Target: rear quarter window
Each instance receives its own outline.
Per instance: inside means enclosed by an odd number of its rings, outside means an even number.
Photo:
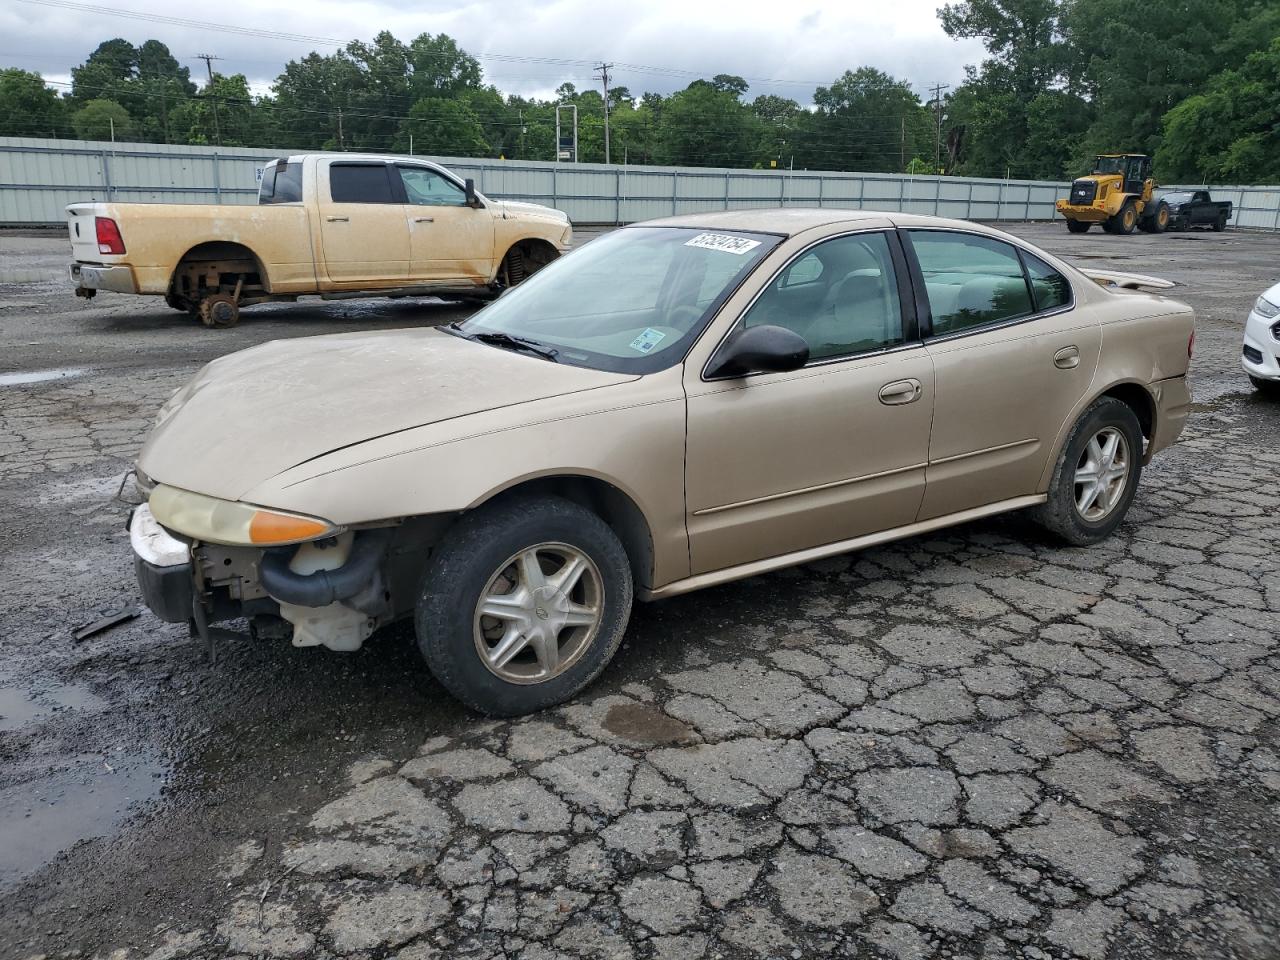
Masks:
[[[278,162],[265,169],[259,193],[259,205],[297,202],[302,201],[302,164],[298,162]]]

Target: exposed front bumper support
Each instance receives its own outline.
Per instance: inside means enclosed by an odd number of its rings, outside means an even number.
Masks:
[[[189,545],[173,537],[154,519],[146,503],[133,510],[128,523],[136,577],[144,602],[162,620],[175,623],[186,623],[192,618],[194,605],[193,571]]]

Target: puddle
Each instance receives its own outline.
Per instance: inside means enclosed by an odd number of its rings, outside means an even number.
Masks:
[[[27,691],[17,687],[0,687],[0,731],[16,730],[63,710],[79,710],[96,712],[106,708],[106,703],[83,686],[65,685],[46,690]]]
[[[696,739],[689,725],[666,714],[656,707],[647,703],[615,704],[610,707],[602,723],[603,728],[623,739],[648,746],[689,743]]]
[[[81,376],[86,372],[84,368],[59,368],[50,370],[21,372],[16,373],[0,374],[0,387],[47,382]]]
[[[75,758],[70,768],[37,781],[19,784],[0,791],[0,848],[5,854],[0,860],[0,888],[19,882],[79,842],[111,833],[132,811],[139,802],[156,796],[163,782],[165,766],[152,757],[134,758],[127,763],[118,757],[82,756]]]

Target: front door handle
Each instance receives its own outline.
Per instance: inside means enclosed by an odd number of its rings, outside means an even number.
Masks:
[[[327,216],[326,218],[327,222],[349,222],[349,217],[345,216]]]
[[[887,383],[879,390],[879,400],[886,405],[898,405],[910,403],[920,399],[922,392],[922,386],[919,380],[912,378]]]
[[[1072,345],[1058,350],[1054,355],[1053,359],[1054,365],[1060,369],[1068,370],[1077,367],[1080,361],[1080,356],[1078,348],[1074,345]]]
[[[427,216],[423,217],[417,217],[413,219],[413,222],[418,223],[433,223],[435,218]]]

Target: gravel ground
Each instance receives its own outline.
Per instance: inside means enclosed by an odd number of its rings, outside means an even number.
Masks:
[[[254,307],[233,331],[206,331],[154,301],[110,295],[78,302],[61,279],[67,244],[59,237],[0,236],[0,759],[0,955],[172,960],[187,957],[623,958],[892,957],[1275,958],[1280,930],[1280,655],[1280,488],[1280,405],[1255,398],[1238,366],[1241,324],[1253,297],[1276,279],[1280,237],[1241,233],[1113,237],[1030,223],[1013,231],[1082,262],[1171,277],[1199,314],[1194,415],[1181,441],[1146,470],[1134,509],[1116,537],[1090,550],[1057,548],[1011,516],[637,608],[619,659],[576,704],[521,721],[483,722],[447,698],[416,658],[407,629],[386,631],[349,656],[261,642],[220,630],[214,662],[177,627],[142,616],[76,645],[73,628],[137,600],[117,484],[159,404],[205,361],[266,339],[452,321],[463,311],[432,302],[378,301]]]

